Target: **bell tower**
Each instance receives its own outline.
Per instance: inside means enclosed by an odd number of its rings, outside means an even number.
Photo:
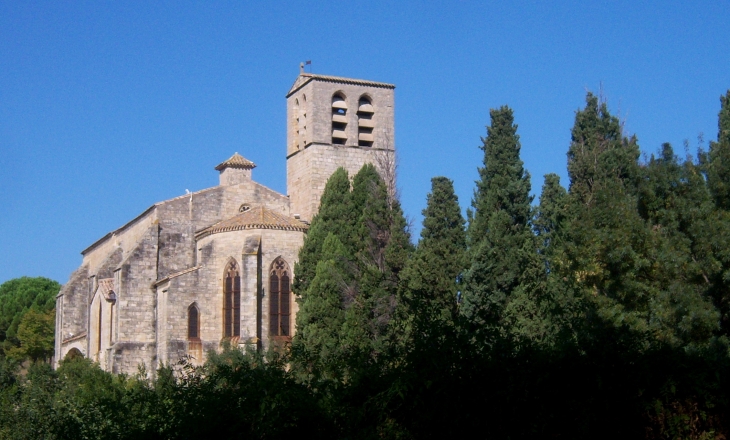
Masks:
[[[379,167],[384,163],[393,164],[395,151],[394,136],[394,85],[372,81],[312,74],[301,72],[287,95],[287,190],[290,197],[292,214],[299,214],[303,220],[310,221],[318,209],[320,198],[329,177],[339,167],[345,168],[351,177],[366,163],[371,163]]]

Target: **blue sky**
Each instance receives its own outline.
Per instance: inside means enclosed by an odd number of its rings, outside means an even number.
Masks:
[[[533,192],[539,195],[544,173],[557,172],[567,186],[566,155],[575,111],[583,105],[586,91],[602,89],[612,111],[624,118],[627,131],[637,135],[643,152],[655,152],[662,142],[672,142],[681,154],[686,139],[695,152],[701,132],[706,142],[716,138],[719,98],[730,86],[730,1],[588,2],[472,2],[468,1],[274,2],[20,2],[0,1],[0,282],[19,276],[47,276],[63,283],[82,260],[79,252],[100,237],[127,222],[155,202],[218,184],[215,166],[236,151],[258,164],[253,178],[277,191],[285,192],[285,95],[298,73],[298,63],[311,58],[313,72],[396,83],[396,144],[399,160],[399,183],[404,209],[418,231],[431,177],[441,174],[453,179],[463,209],[469,205],[482,154],[479,149],[491,109],[505,104],[513,107],[522,145],[522,157],[532,177]]]

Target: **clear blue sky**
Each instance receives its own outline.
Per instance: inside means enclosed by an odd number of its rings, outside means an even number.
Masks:
[[[567,186],[566,155],[575,111],[583,105],[586,91],[602,88],[612,111],[625,119],[628,132],[637,134],[643,152],[655,152],[662,142],[672,142],[680,153],[687,138],[694,152],[701,132],[706,142],[716,138],[719,98],[730,86],[730,1],[681,2],[584,1],[554,2],[389,1],[347,2],[100,2],[0,2],[0,282],[24,275],[49,277],[64,283],[81,261],[80,251],[158,201],[218,184],[214,166],[237,151],[257,164],[254,179],[282,193],[285,189],[285,94],[298,73],[298,63],[311,58],[313,72],[396,83],[396,144],[400,165],[399,183],[404,208],[418,232],[431,176],[444,175],[453,179],[463,208],[469,205],[482,154],[478,147],[489,120],[489,109],[506,104],[514,109],[525,164],[532,176],[533,193],[539,194],[544,174],[556,171]]]

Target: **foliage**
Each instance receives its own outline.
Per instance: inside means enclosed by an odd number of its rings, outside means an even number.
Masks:
[[[18,359],[0,358],[0,438],[168,438],[288,438],[303,433],[320,438],[453,438],[476,434],[488,438],[726,438],[730,433],[730,213],[727,202],[730,156],[730,92],[721,99],[718,139],[705,154],[679,159],[669,143],[640,163],[636,137],[627,137],[604,101],[588,93],[585,107],[577,112],[568,153],[569,188],[564,190],[557,175],[547,174],[538,207],[531,206],[529,175],[520,159],[520,141],[510,108],[492,110],[467,231],[450,179],[433,178],[418,246],[413,250],[398,200],[389,199],[385,185],[373,166],[364,166],[351,181],[341,168],[330,178],[296,265],[295,289],[300,306],[291,350],[241,351],[227,346],[198,367],[186,360],[132,377],[107,373],[85,358],[66,358],[56,372],[36,361],[21,375]],[[8,351],[35,359],[46,358],[53,316],[25,299],[15,329],[18,347]],[[0,295],[0,311],[8,310],[9,300]]]
[[[467,233],[470,266],[464,275],[464,296],[461,313],[466,323],[465,329],[473,339],[477,347],[484,349],[503,337],[516,340],[537,342],[548,338],[539,300],[539,292],[544,281],[544,270],[536,252],[538,245],[531,228],[530,220],[532,216],[529,173],[524,170],[519,154],[521,148],[512,110],[506,107],[490,111],[491,124],[487,129],[487,137],[483,138],[484,166],[479,169],[480,176],[472,203],[473,208]]]
[[[0,342],[2,349],[6,351],[19,346],[18,334],[18,328],[25,313],[32,308],[42,313],[48,312],[54,309],[56,295],[60,292],[61,285],[55,281],[41,277],[22,277],[7,281],[0,286]]]
[[[9,357],[20,360],[29,359],[34,362],[40,360],[46,360],[51,358],[54,352],[55,310],[44,313],[39,312],[34,309],[30,309],[23,316],[19,325],[17,333],[17,337],[20,343],[19,347],[11,348],[8,353]]]

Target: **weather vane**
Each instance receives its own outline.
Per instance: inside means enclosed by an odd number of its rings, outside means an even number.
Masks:
[[[310,74],[311,72],[311,64],[312,64],[311,60],[306,60],[308,61],[302,62],[300,64],[300,73],[304,73],[305,71],[305,65],[310,65]]]

